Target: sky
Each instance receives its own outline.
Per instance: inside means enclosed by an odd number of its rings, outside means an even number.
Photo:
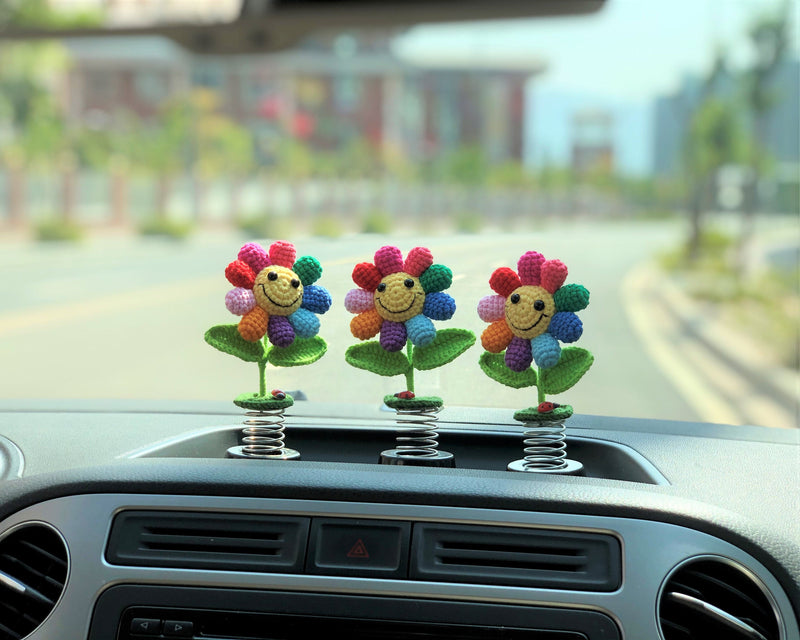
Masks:
[[[581,108],[604,108],[616,115],[615,135],[620,167],[627,173],[644,174],[650,171],[652,156],[652,101],[657,96],[676,91],[685,75],[706,73],[717,46],[727,49],[734,67],[746,65],[751,57],[746,28],[753,17],[780,5],[781,0],[610,0],[601,12],[592,16],[419,26],[412,29],[397,42],[397,53],[418,63],[462,56],[467,59],[522,60],[546,64],[546,71],[530,82],[526,162],[538,165],[545,156],[551,163],[566,160],[569,144],[571,112]],[[800,0],[790,0],[796,56],[800,25]]]

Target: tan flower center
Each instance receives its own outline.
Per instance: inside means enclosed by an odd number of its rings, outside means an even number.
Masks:
[[[290,269],[283,267],[272,265],[263,269],[256,277],[253,291],[257,304],[270,315],[288,316],[298,309],[302,303],[303,286],[298,276]]]
[[[556,310],[553,296],[542,287],[528,285],[517,288],[508,298],[505,305],[505,315],[507,323],[511,331],[515,336],[526,339],[531,339],[545,332],[549,326],[551,320]]]
[[[396,322],[403,322],[421,313],[424,305],[425,293],[418,279],[404,272],[399,272],[387,276],[382,279],[374,294],[374,305],[379,315],[384,319]]]

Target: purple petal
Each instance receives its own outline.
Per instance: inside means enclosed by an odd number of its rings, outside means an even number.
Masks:
[[[513,371],[520,372],[526,370],[531,364],[533,358],[532,354],[531,341],[527,339],[520,338],[515,336],[511,341],[506,351],[505,358],[506,365]]]
[[[287,317],[283,316],[270,315],[268,325],[268,336],[271,343],[279,347],[285,347],[289,346],[294,342],[295,336],[294,330]]]
[[[404,324],[385,320],[381,326],[380,335],[380,344],[386,351],[393,352],[399,351],[405,346],[407,339],[407,332]]]

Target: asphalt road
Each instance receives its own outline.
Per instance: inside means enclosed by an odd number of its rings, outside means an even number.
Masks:
[[[237,321],[224,307],[224,296],[229,288],[222,271],[244,241],[240,235],[221,231],[178,243],[132,238],[95,238],[79,247],[5,243],[0,248],[0,396],[8,398],[135,398],[227,400],[242,392],[257,389],[257,367],[216,351],[204,343],[202,335],[210,325]],[[322,319],[321,333],[330,346],[325,358],[308,367],[268,370],[268,386],[303,390],[310,400],[330,402],[379,402],[384,394],[404,389],[403,378],[383,378],[351,367],[344,362],[344,349],[356,342],[347,329],[351,316],[343,307],[344,294],[354,286],[350,276],[354,263],[370,259],[376,248],[391,242],[405,250],[422,243],[432,249],[436,261],[452,267],[456,278],[449,292],[459,304],[454,318],[437,326],[469,328],[479,334],[485,326],[474,311],[479,298],[491,293],[487,280],[495,267],[514,266],[523,251],[535,249],[565,262],[571,271],[567,281],[584,284],[592,293],[590,308],[580,313],[586,331],[578,344],[596,355],[594,367],[575,388],[553,399],[569,402],[581,413],[689,420],[699,417],[649,356],[630,325],[623,304],[623,280],[630,270],[679,237],[682,228],[676,223],[588,223],[584,221],[550,226],[525,234],[494,233],[423,237],[350,236],[335,240],[297,239],[298,252],[319,257],[325,269],[321,283],[331,291],[335,305]],[[535,389],[511,390],[487,378],[476,364],[481,351],[478,344],[451,365],[415,376],[418,393],[441,395],[448,405],[523,407],[536,403]]]

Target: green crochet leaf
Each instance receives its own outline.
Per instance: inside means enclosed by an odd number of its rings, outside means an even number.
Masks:
[[[562,350],[560,360],[554,367],[540,370],[541,382],[543,392],[547,394],[556,394],[564,392],[574,386],[589,369],[594,361],[594,357],[588,350],[578,347],[569,347]]]
[[[290,367],[307,365],[317,361],[327,352],[327,343],[319,336],[315,336],[310,338],[296,338],[290,347],[272,347],[268,355],[268,361],[275,366],[280,367]]]
[[[265,350],[262,341],[250,342],[245,341],[239,333],[237,325],[234,324],[230,325],[217,325],[212,327],[205,333],[204,337],[205,341],[213,347],[221,351],[237,357],[248,362],[262,362],[265,358]]]
[[[452,328],[438,331],[432,343],[424,347],[418,347],[413,350],[412,363],[414,368],[421,371],[437,368],[452,361],[462,354],[475,343],[476,337],[472,332],[464,329]]]
[[[479,362],[481,368],[485,374],[500,383],[513,388],[522,388],[536,386],[537,382],[537,377],[536,373],[533,369],[529,368],[521,372],[516,372],[509,369],[505,362],[503,353],[496,354],[488,352],[484,352],[481,356]]]
[[[353,345],[347,349],[345,356],[346,361],[352,366],[384,376],[405,375],[411,368],[407,357],[401,352],[389,352],[382,348],[376,340],[365,343]]]

